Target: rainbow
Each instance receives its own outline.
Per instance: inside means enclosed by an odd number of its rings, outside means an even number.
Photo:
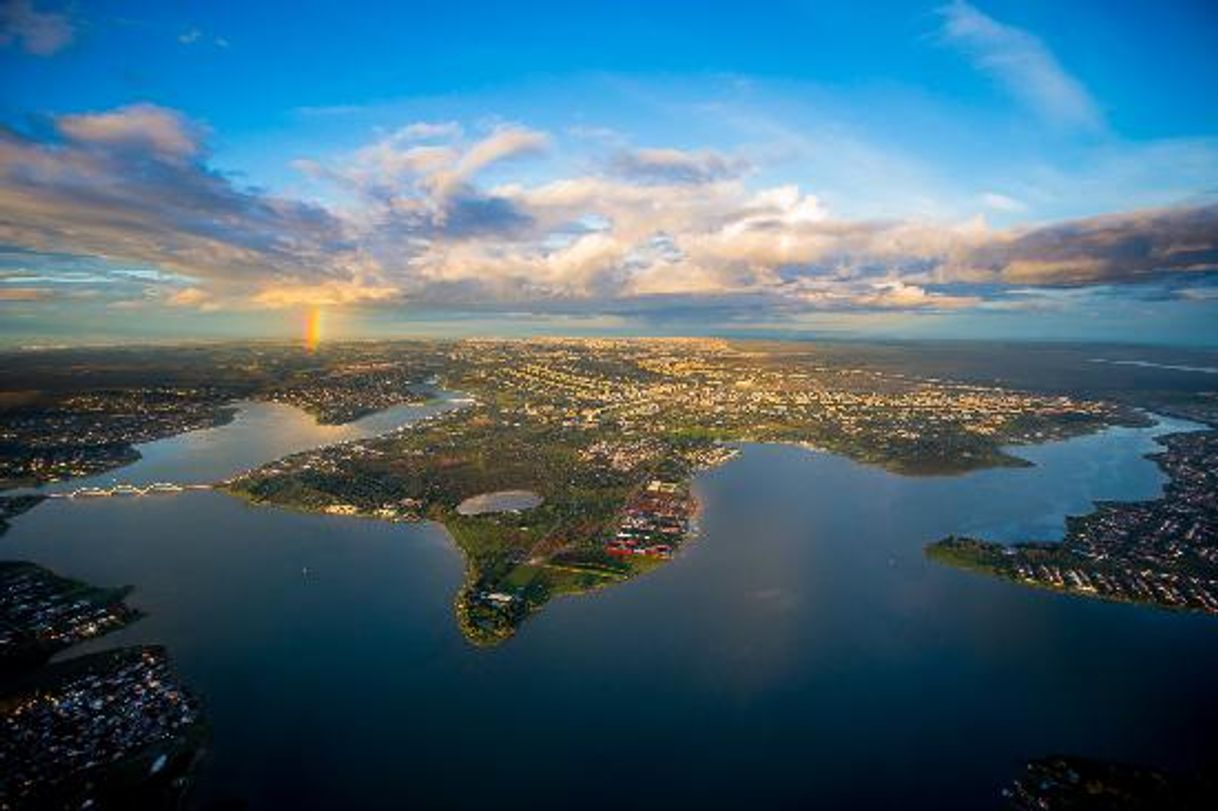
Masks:
[[[316,351],[320,343],[322,335],[322,312],[319,307],[315,307],[307,314],[305,329],[305,346],[307,351],[312,352]]]

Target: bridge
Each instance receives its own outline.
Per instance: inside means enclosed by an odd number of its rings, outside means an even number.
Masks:
[[[211,489],[212,485],[208,484],[180,484],[169,482],[154,482],[146,485],[136,485],[128,483],[117,483],[108,487],[80,487],[73,490],[61,493],[51,494],[49,498],[89,498],[127,496],[141,496],[176,493],[191,490],[202,490]]]

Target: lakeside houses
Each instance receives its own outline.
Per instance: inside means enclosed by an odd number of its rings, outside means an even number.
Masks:
[[[1023,584],[1101,598],[1218,614],[1218,430],[1172,434],[1159,440],[1166,449],[1153,457],[1171,478],[1161,498],[1152,501],[1101,503],[1093,513],[1068,519],[1066,537],[1059,543],[1026,543],[1007,546],[969,539],[949,538],[932,545],[928,551],[951,563],[983,569]]]
[[[693,499],[684,484],[653,479],[632,496],[625,506],[614,536],[605,543],[605,552],[616,557],[643,556],[669,560],[688,532],[690,516],[693,510]]]
[[[227,420],[232,412],[225,407],[230,397],[227,393],[211,387],[145,387],[126,390],[110,390],[77,394],[62,399],[52,405],[12,409],[0,415],[0,444],[6,447],[6,453],[0,455],[0,481],[52,481],[90,475],[137,460],[138,454],[132,446],[164,437],[213,426]]]
[[[302,376],[274,388],[265,395],[264,399],[293,405],[314,415],[321,423],[332,424],[346,423],[380,410],[402,404],[422,402],[423,396],[416,392],[432,366],[412,360],[349,361],[322,372]]]
[[[144,774],[151,776],[164,768],[170,756],[180,751],[197,731],[202,720],[199,702],[179,683],[162,648],[142,647],[93,654],[51,666],[48,675],[23,693],[7,697],[0,718],[0,763],[5,764],[0,779],[0,807],[44,807],[48,800],[57,808],[64,792],[81,795],[70,807],[91,807],[91,777],[120,762],[142,758]]]
[[[103,635],[132,622],[139,614],[123,602],[127,589],[99,589],[63,578],[37,565],[17,562],[2,562],[0,566],[0,670],[36,664],[53,653],[77,643]]]

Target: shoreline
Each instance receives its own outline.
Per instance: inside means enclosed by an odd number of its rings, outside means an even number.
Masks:
[[[1218,424],[1190,420],[1186,421],[1201,427],[1166,431],[1151,438],[1161,448],[1139,456],[1154,463],[1167,479],[1157,497],[1134,500],[1093,500],[1089,512],[1066,516],[1063,538],[1053,541],[1026,540],[1006,543],[979,538],[947,536],[924,546],[925,557],[939,564],[994,577],[1031,588],[1109,602],[1131,604],[1173,611],[1218,615],[1218,571],[1212,563],[1190,562],[1172,545],[1182,541],[1161,529],[1159,535],[1142,536],[1138,524],[1168,510],[1172,526],[1188,520],[1192,508],[1194,521],[1208,520],[1203,507],[1191,507],[1181,492],[1191,485],[1180,476],[1180,464],[1189,471],[1190,449],[1177,447],[1192,437],[1201,445],[1218,444]],[[1136,544],[1131,554],[1120,545],[1110,549],[1103,541],[1110,537],[1127,538],[1132,534]],[[1091,525],[1105,519],[1108,525],[1098,539],[1092,536]],[[1176,452],[1177,470],[1167,467]],[[1168,544],[1168,551],[1159,550],[1157,544]],[[1148,564],[1151,555],[1159,563]]]

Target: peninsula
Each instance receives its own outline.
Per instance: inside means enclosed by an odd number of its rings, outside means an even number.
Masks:
[[[455,601],[462,632],[476,644],[494,643],[510,636],[524,619],[554,596],[583,592],[624,580],[670,559],[687,538],[697,501],[689,482],[694,471],[729,460],[739,442],[792,442],[821,448],[905,474],[947,475],[990,466],[1028,464],[1003,450],[1004,446],[1064,437],[1142,419],[1133,409],[1098,401],[883,372],[825,360],[806,345],[737,343],[710,339],[538,339],[526,341],[474,340],[433,346],[426,362],[443,386],[472,394],[475,403],[404,431],[293,455],[225,482],[228,491],[249,501],[305,510],[397,520],[431,519],[445,524],[467,561],[466,581]],[[503,490],[527,490],[543,499],[532,509],[463,515],[457,506],[474,496]]]

